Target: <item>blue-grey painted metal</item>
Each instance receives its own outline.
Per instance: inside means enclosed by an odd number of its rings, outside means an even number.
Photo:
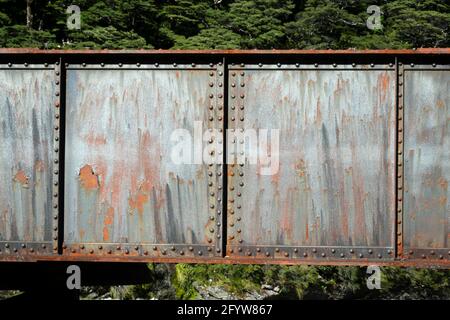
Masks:
[[[27,67],[19,66],[0,65],[0,249],[2,254],[18,254],[25,255],[52,252],[52,231],[53,227],[52,208],[52,193],[54,146],[54,131],[53,127],[55,111],[55,96],[56,88],[54,66],[32,65]]]
[[[65,189],[65,216],[64,241],[66,254],[89,254],[91,249],[97,254],[132,255],[201,256],[221,255],[220,223],[216,213],[220,208],[219,197],[221,165],[210,167],[203,163],[194,162],[196,146],[189,147],[192,152],[192,163],[177,164],[172,156],[176,142],[173,135],[178,130],[183,130],[194,138],[195,125],[200,126],[200,135],[209,128],[222,126],[217,117],[223,117],[223,85],[219,86],[223,74],[216,66],[202,65],[160,65],[122,66],[71,66],[67,72]]]
[[[404,255],[409,258],[434,258],[444,259],[450,257],[450,191],[449,187],[450,175],[450,68],[442,66],[417,65],[413,67],[407,66],[404,73],[405,117],[405,139],[404,156],[405,160],[404,211],[403,223],[404,227]]]
[[[60,260],[65,261],[125,261],[244,263],[367,264],[450,266],[449,225],[450,102],[449,49],[366,53],[362,52],[307,52],[261,51],[167,52],[101,53],[18,51],[0,50],[0,261]],[[235,155],[237,162],[224,165],[221,160],[231,160]]]
[[[233,255],[310,258],[383,259],[393,259],[394,242],[395,200],[396,92],[396,74],[394,68],[386,65],[353,67],[344,65],[337,66],[321,65],[319,71],[314,68],[299,68],[293,65],[272,66],[247,65],[229,69],[229,79],[231,86],[229,127],[239,131],[259,130],[258,137],[259,154],[266,152],[272,153],[272,162],[265,163],[260,159],[252,165],[247,147],[245,166],[230,166],[228,202],[229,238],[228,252]],[[269,134],[273,136],[273,130],[279,130],[279,165],[276,165],[275,148],[269,137],[267,144],[263,142],[265,132],[261,129],[269,129]],[[238,137],[233,145],[242,146],[245,141]]]

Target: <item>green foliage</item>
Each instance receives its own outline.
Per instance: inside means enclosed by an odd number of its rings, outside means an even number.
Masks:
[[[27,25],[26,1],[0,0],[0,31],[2,47],[75,48],[157,48],[190,49],[238,49],[254,48],[339,49],[353,48],[366,49],[428,47],[450,47],[450,3],[445,0],[306,0],[299,1],[255,0],[225,0],[217,3],[213,0],[80,0],[75,3],[81,8],[81,30],[68,30],[66,23],[68,15],[66,8],[73,3],[68,0],[33,0],[31,6],[31,19]],[[378,5],[381,9],[382,30],[370,30],[365,24],[370,15],[366,9],[371,5]]]
[[[196,299],[200,297],[199,288],[206,286],[219,286],[238,297],[242,297],[250,291],[261,292],[263,284],[281,288],[279,293],[270,299],[426,299],[450,299],[450,270],[402,268],[386,267],[381,268],[381,290],[369,290],[366,283],[368,276],[364,267],[325,267],[291,266],[241,265],[200,265],[178,264],[172,282],[176,290],[176,297],[182,299]]]

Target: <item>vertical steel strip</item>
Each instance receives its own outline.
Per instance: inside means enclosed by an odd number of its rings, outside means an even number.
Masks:
[[[52,235],[53,243],[53,252],[56,253],[58,252],[58,240],[59,213],[59,165],[60,165],[59,161],[60,135],[60,127],[61,85],[61,57],[55,64],[55,85],[56,83],[55,102],[54,137],[54,142],[53,179],[53,236]]]
[[[210,140],[210,144],[214,142],[214,146],[218,149],[214,157],[215,161],[214,165],[216,166],[216,181],[217,187],[213,189],[217,191],[216,195],[212,194],[212,199],[215,203],[211,217],[215,217],[215,230],[216,228],[215,237],[215,255],[222,255],[223,250],[222,245],[223,223],[222,219],[223,189],[223,165],[221,160],[223,157],[223,147],[224,117],[224,65],[223,61],[219,61],[217,66],[216,77],[216,108],[214,108],[213,116],[216,118],[215,124],[215,128],[212,128],[217,135],[213,137],[215,141]]]
[[[404,167],[404,96],[404,66],[402,62],[396,62],[398,84],[397,89],[397,128],[397,193],[396,197],[397,201],[397,224],[395,229],[396,231],[396,257],[403,257],[403,191],[404,181],[403,183]]]
[[[244,174],[242,168],[245,163],[245,156],[244,113],[244,103],[245,95],[243,91],[238,88],[245,88],[244,78],[245,74],[245,70],[234,70],[229,71],[229,79],[230,115],[229,119],[231,126],[231,133],[226,144],[233,150],[229,151],[231,163],[228,164],[229,173],[228,174],[228,207],[227,214],[229,227],[231,227],[233,231],[228,238],[230,246],[236,241],[241,245],[243,243],[242,232],[240,225],[241,220],[240,211],[242,207],[241,199],[244,183],[242,178]],[[234,255],[234,249],[230,248],[229,253]],[[237,249],[239,253],[243,250],[240,246]],[[241,68],[246,67],[242,63]]]

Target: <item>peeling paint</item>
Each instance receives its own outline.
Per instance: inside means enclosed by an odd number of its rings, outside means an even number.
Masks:
[[[79,178],[82,185],[86,190],[91,190],[98,189],[99,185],[99,182],[98,177],[94,172],[93,168],[90,165],[86,164],[80,169],[79,174]]]

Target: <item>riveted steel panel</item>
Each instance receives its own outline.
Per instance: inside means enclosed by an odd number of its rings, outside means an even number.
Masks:
[[[241,155],[242,149],[233,149],[235,145],[244,146],[245,164],[228,165],[228,254],[232,256],[252,256],[264,258],[331,259],[393,259],[395,214],[396,87],[396,73],[392,65],[279,65],[260,65],[239,65],[229,70],[229,127],[236,130],[227,140],[237,156]],[[249,153],[252,148],[261,153],[268,152],[272,157],[272,162],[255,161],[250,159]],[[252,145],[246,137],[239,137],[239,133],[251,136],[251,129],[257,130],[258,146]],[[279,165],[276,165],[276,148],[271,137],[276,136],[274,129],[279,131]],[[266,135],[267,143],[262,139]]]
[[[404,211],[403,222],[404,244],[404,257],[414,259],[450,259],[450,190],[448,186],[450,179],[450,67],[446,65],[406,65],[404,73],[404,111],[405,115],[404,176]]]
[[[0,248],[0,260],[12,256],[21,259],[27,256],[47,255],[53,253],[53,230],[57,225],[57,221],[53,217],[53,183],[56,179],[53,172],[54,164],[58,154],[54,152],[56,132],[54,126],[57,122],[54,117],[57,113],[55,105],[58,99],[56,95],[57,87],[55,65],[15,65],[0,65]]]
[[[211,166],[194,160],[200,149],[196,146],[191,147],[193,163],[177,164],[171,156],[176,144],[172,135],[177,129],[187,130],[195,141],[195,125],[201,124],[200,135],[209,128],[218,128],[222,126],[223,108],[223,64],[211,65],[69,65],[67,73],[66,128],[64,249],[67,255],[123,255],[136,256],[203,257],[221,255],[221,229],[220,194],[222,169],[220,164]]]

